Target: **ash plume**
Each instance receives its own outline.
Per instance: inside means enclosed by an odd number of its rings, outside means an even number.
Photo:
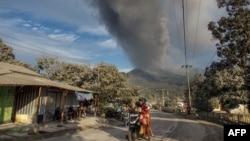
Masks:
[[[109,33],[116,39],[118,43],[126,53],[133,65],[137,68],[147,70],[155,70],[162,69],[163,64],[165,59],[166,49],[168,45],[167,19],[163,9],[164,0],[93,0],[92,3],[98,10],[100,20],[106,27]]]

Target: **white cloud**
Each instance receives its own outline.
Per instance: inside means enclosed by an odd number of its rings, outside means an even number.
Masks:
[[[2,18],[0,16],[0,26],[2,26],[6,28],[10,28],[20,23],[23,23],[23,20],[19,18],[10,19]]]
[[[70,33],[62,33],[64,32],[63,29],[54,29],[50,27],[43,26],[37,23],[30,20],[27,20],[27,21],[17,18],[19,19],[13,20],[17,23],[15,24],[22,23],[23,26],[29,28],[33,31],[36,32],[32,34],[38,33],[36,34],[42,34],[47,35],[50,39],[60,41],[67,43],[71,43],[75,41],[78,37],[76,34]],[[14,26],[10,26],[11,29]],[[1,22],[1,18],[0,20]]]
[[[87,26],[80,26],[78,30],[78,32],[83,33],[88,33],[96,35],[109,35],[104,26],[98,25],[100,26],[97,26],[93,25],[95,26],[89,25]]]
[[[117,44],[113,39],[109,39],[104,41],[103,41],[99,43],[100,46],[106,48],[113,49],[117,48]]]
[[[31,0],[25,0],[21,2],[12,0],[0,1],[0,5],[5,7],[5,12],[9,12],[8,15],[13,14],[11,11],[19,11],[19,14],[8,17],[2,17],[0,14],[0,26],[1,30],[0,33],[6,34],[0,36],[4,41],[8,41],[13,48],[17,59],[28,61],[34,63],[36,58],[43,56],[53,56],[65,61],[77,63],[90,62],[97,62],[93,59],[98,58],[98,60],[114,54],[111,52],[105,55],[106,51],[102,51],[102,49],[112,48],[116,48],[116,43],[111,39],[99,42],[103,37],[108,38],[109,34],[103,25],[100,25],[94,14],[93,10],[85,3],[81,0],[67,1],[54,0],[48,1],[39,1],[35,2]],[[58,22],[65,27],[69,27],[74,30],[68,31],[67,31],[60,26],[62,25],[57,26]],[[95,55],[100,53],[100,56],[96,57]],[[48,24],[56,22],[50,26]],[[94,38],[99,37],[98,41]],[[29,17],[22,17],[27,15]],[[75,28],[78,31],[74,31]]]
[[[135,68],[127,68],[121,69],[123,68],[118,68],[119,70],[119,72],[123,72],[127,73],[133,70]]]
[[[26,27],[31,27],[31,25],[26,23],[22,25]]]
[[[78,37],[76,35],[72,34],[49,34],[48,37],[54,40],[61,41],[65,42],[70,43],[74,42]]]
[[[77,36],[73,34],[48,34],[50,35],[45,34],[45,30],[50,30],[49,28],[43,27],[31,27],[32,30],[24,29],[18,27],[12,26],[16,24],[12,24],[11,26],[7,24],[1,31],[0,33],[0,37],[1,39],[12,47],[13,47],[15,54],[18,59],[26,58],[27,61],[29,57],[29,59],[33,64],[35,59],[41,56],[56,56],[62,59],[73,62],[77,62],[81,63],[85,60],[86,60],[90,59],[86,57],[85,52],[77,51],[82,53],[78,54],[77,54],[70,50],[68,44],[64,44],[67,43],[71,43],[78,38],[77,37]],[[16,20],[11,19],[13,20],[7,21],[5,19],[5,23],[18,23],[16,22],[20,20]],[[0,27],[3,27],[2,23],[0,18]]]
[[[43,0],[43,1],[25,0],[19,1],[15,0],[1,0],[0,5],[16,11],[20,11],[24,12],[29,13],[31,17],[36,18],[41,20],[54,21],[60,22],[78,27],[88,25],[93,25],[91,26],[97,25],[98,27],[98,22],[96,18],[95,17],[95,9],[94,9],[90,6],[83,0],[73,0],[69,1],[53,0]]]
[[[36,1],[32,0],[24,0],[20,1],[14,0],[1,0],[0,5],[5,8],[0,8],[0,13],[3,15],[7,13],[10,14],[12,10],[22,12],[29,15],[25,21],[22,17],[12,18],[0,17],[0,26],[1,30],[0,33],[3,33],[23,41],[31,43],[33,46],[18,42],[13,39],[8,39],[0,34],[0,38],[4,38],[7,40],[23,46],[29,47],[39,51],[34,51],[27,49],[32,55],[36,54],[40,55],[45,53],[38,52],[41,51],[48,52],[49,54],[60,55],[67,60],[79,61],[87,59],[90,59],[89,56],[98,58],[105,57],[120,51],[113,52],[113,50],[107,53],[107,49],[119,49],[115,40],[110,37],[108,32],[104,26],[100,24],[97,18],[95,9],[92,8],[85,3],[84,0],[73,0],[69,1],[53,0]],[[222,12],[218,13],[218,9],[216,5],[216,0],[212,0],[208,1],[202,1],[201,6],[199,27],[197,39],[197,46],[195,54],[195,64],[206,64],[212,56],[209,55],[214,53],[213,42],[211,42],[211,34],[207,29],[207,25],[209,21],[218,19]],[[178,1],[173,0],[168,2],[167,9],[171,17],[169,26],[170,30],[169,34],[171,42],[171,46],[168,48],[166,64],[169,63],[172,65],[177,64],[179,66],[184,63],[184,49],[182,45],[183,39],[182,27],[181,6],[177,7]],[[189,7],[188,11],[191,12],[187,16],[187,38],[190,42],[188,50],[190,58],[193,51],[197,20],[198,10],[198,0],[191,0],[187,4]],[[66,31],[57,27],[55,28],[46,26],[42,23],[37,22],[43,20],[51,22],[61,23],[67,26],[74,27],[78,31]],[[106,37],[110,39],[100,41],[100,39],[96,40],[92,37],[90,37],[85,33],[95,36]],[[87,41],[78,41],[81,39],[80,34],[84,36],[83,38],[92,39]],[[176,9],[177,13],[173,13],[173,3],[176,3]],[[179,32],[176,31],[176,25],[178,23]],[[76,45],[75,40],[81,43],[81,44]],[[177,23],[173,17],[177,16]],[[75,48],[71,50],[70,49],[69,45]],[[22,47],[15,47],[20,50]],[[122,61],[119,65],[124,65]],[[18,27],[17,25],[22,25],[22,27]],[[106,48],[106,52],[102,50]],[[130,69],[122,69],[126,71]],[[203,58],[208,58],[207,60]]]
[[[54,32],[56,33],[58,33],[63,32],[59,29],[55,29]]]
[[[33,31],[37,31],[39,29],[36,27],[32,27],[32,28]]]

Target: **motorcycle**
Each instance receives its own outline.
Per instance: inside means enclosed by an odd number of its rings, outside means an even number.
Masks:
[[[123,111],[122,114],[122,121],[124,124],[126,128],[128,125],[129,115],[129,111]]]
[[[121,119],[121,112],[116,111],[113,109],[108,109],[110,110],[106,111],[106,117],[109,118],[113,118],[119,120]]]
[[[129,130],[128,137],[128,141],[135,141],[136,139],[137,137],[138,139],[140,127],[139,116],[139,114],[137,114],[129,113],[129,115],[128,124],[127,122]]]

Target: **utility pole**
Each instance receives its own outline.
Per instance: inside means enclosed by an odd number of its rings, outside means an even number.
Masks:
[[[167,91],[167,107],[169,107],[169,102],[170,98],[169,95],[169,91]]]
[[[144,93],[145,98],[149,99],[148,98],[148,88],[145,88],[145,95]]]
[[[165,102],[164,98],[165,100],[164,95],[164,90],[166,89],[160,89],[162,90],[162,94],[163,102],[162,100],[163,104],[163,108],[165,106]]]
[[[97,112],[98,114],[100,109],[99,108],[99,103],[100,89],[100,69],[99,71],[100,67],[98,64],[97,66],[95,66],[97,70],[97,88],[98,96],[96,95],[94,95],[95,101],[95,111],[94,115],[96,118]]]
[[[189,70],[188,72],[189,68],[193,67],[190,65],[182,65],[182,68],[186,68],[186,71],[187,83],[188,92],[189,104],[190,109],[192,105],[191,104],[191,98],[190,89],[189,76]]]
[[[190,68],[193,66],[189,65],[188,66],[187,59],[186,53],[187,55],[186,50],[186,39],[185,24],[185,15],[184,10],[185,12],[184,7],[184,0],[182,0],[182,8],[183,12],[182,10],[183,14],[183,23],[184,37],[184,41],[185,55],[185,65],[182,65],[182,69],[184,66],[186,69],[187,84],[188,90],[189,104],[189,110],[191,107],[191,97],[190,92],[189,77],[188,68]]]

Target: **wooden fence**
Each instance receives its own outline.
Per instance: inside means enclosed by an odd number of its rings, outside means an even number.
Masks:
[[[220,125],[231,124],[240,124],[238,125],[250,124],[250,115],[239,114],[223,113],[204,113],[206,112],[200,113],[192,113],[189,115],[187,115],[187,113],[174,110],[173,109],[163,108],[162,111],[169,112],[179,113],[190,118],[199,119],[209,121],[215,123],[222,124]]]
[[[237,114],[223,113],[203,113],[205,112],[202,113],[194,114],[195,117],[199,119],[202,119],[213,122],[218,123],[223,125],[228,124],[238,124],[242,125],[246,124],[250,124],[250,115]]]

